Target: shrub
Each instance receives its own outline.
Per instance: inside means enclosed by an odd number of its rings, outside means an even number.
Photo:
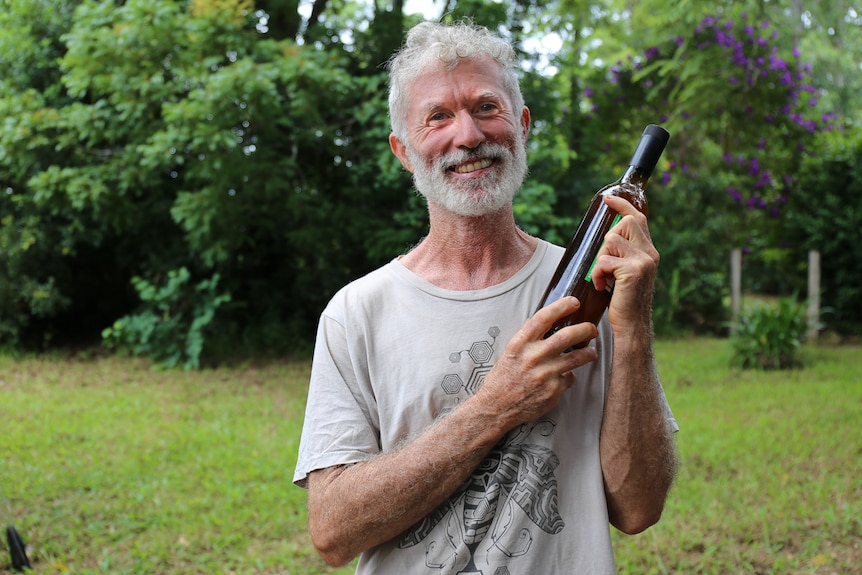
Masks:
[[[205,341],[204,330],[212,321],[218,307],[231,299],[230,294],[215,294],[219,278],[218,274],[193,286],[188,284],[191,276],[186,267],[169,271],[167,284],[159,287],[140,277],[133,278],[132,282],[143,304],[141,312],[123,317],[102,332],[103,341],[107,347],[119,347],[129,349],[133,354],[146,356],[165,367],[171,368],[181,364],[187,369],[198,368]]]
[[[733,352],[731,359],[732,365],[744,369],[756,368],[765,369],[790,369],[799,365],[798,352],[806,333],[807,327],[805,306],[790,298],[782,298],[776,306],[761,304],[742,313],[738,321],[733,324],[733,332],[730,340]]]

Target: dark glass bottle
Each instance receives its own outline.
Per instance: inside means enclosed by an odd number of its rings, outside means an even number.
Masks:
[[[598,191],[593,198],[583,219],[580,224],[546,290],[538,309],[566,296],[573,295],[580,301],[580,307],[576,312],[555,324],[546,337],[563,327],[587,321],[597,324],[609,305],[612,293],[612,285],[601,291],[597,290],[592,282],[591,271],[608,231],[620,220],[619,214],[604,203],[604,196],[613,195],[625,198],[641,212],[646,215],[649,211],[644,193],[646,184],[664,149],[670,134],[662,127],[648,124],[627,169],[621,178]]]

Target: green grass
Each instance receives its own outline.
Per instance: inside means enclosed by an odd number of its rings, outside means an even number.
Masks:
[[[291,485],[308,375],[307,362],[197,372],[153,371],[142,361],[114,358],[82,362],[33,359],[15,361],[0,358],[0,419],[2,426],[0,481],[10,505],[0,504],[0,519],[13,522],[31,548],[30,557],[38,573],[170,574],[219,573],[326,573],[326,569],[313,552],[307,539],[304,493]],[[10,569],[8,555],[0,559],[0,570]]]
[[[282,362],[194,372],[151,370],[145,361],[115,358],[80,360],[0,357],[0,496],[0,523],[14,523],[30,547],[29,554],[37,573],[172,574],[274,574],[351,573],[351,569],[330,570],[315,556],[306,533],[305,493],[291,484],[309,369],[307,362]],[[678,440],[683,465],[661,523],[634,538],[614,533],[619,573],[773,573],[862,574],[862,346],[805,348],[806,369],[789,372],[741,372],[728,369],[730,350],[725,340],[699,339],[658,344],[660,370],[670,402],[682,428]],[[4,544],[0,572],[11,573]]]
[[[805,348],[804,357],[810,367],[794,371],[732,371],[727,368],[730,351],[726,342],[715,340],[664,342],[659,346],[660,369],[669,400],[682,428],[677,439],[683,466],[660,524],[633,538],[615,534],[619,572],[636,573],[862,574],[862,381],[862,347]]]

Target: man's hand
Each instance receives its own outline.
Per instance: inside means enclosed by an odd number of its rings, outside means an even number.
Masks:
[[[597,356],[596,349],[587,346],[567,353],[563,353],[575,344],[587,342],[597,336],[597,329],[592,323],[583,323],[563,328],[546,339],[544,337],[558,321],[570,315],[577,310],[579,303],[575,297],[565,297],[550,304],[535,313],[509,342],[487,377],[475,399],[496,407],[507,430],[526,422],[538,419],[556,406],[565,391],[575,383],[574,369],[595,360]]]
[[[613,279],[614,291],[608,312],[610,322],[617,337],[643,333],[650,328],[653,288],[660,257],[651,239],[646,217],[622,197],[606,196],[605,203],[623,217],[605,237],[604,245],[600,251],[592,274],[596,288],[601,291]]]

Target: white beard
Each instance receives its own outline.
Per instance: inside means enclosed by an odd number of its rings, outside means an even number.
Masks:
[[[523,135],[517,131],[514,146],[514,153],[506,146],[499,144],[481,144],[471,151],[459,150],[445,155],[437,159],[429,166],[426,162],[411,146],[407,146],[408,157],[414,168],[413,179],[416,189],[429,201],[437,204],[449,211],[462,216],[480,216],[493,213],[512,203],[515,194],[522,184],[528,170],[526,152]],[[447,167],[460,164],[478,157],[495,159],[498,164],[493,171],[481,177],[468,180],[451,179]]]

